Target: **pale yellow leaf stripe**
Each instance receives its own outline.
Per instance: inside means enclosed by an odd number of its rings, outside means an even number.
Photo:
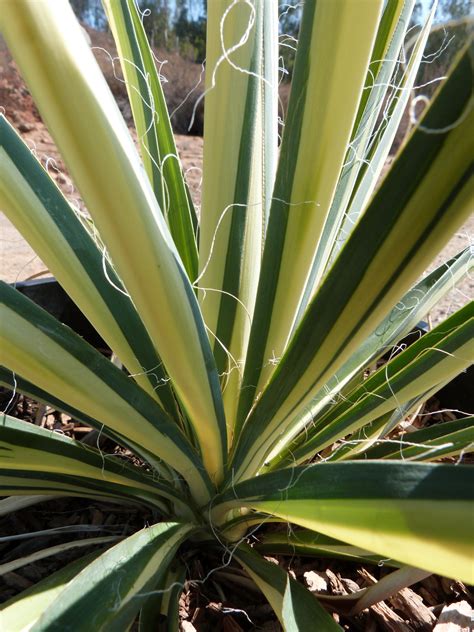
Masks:
[[[104,241],[116,268],[136,307],[196,431],[206,467],[215,480],[222,478],[226,442],[223,409],[218,380],[204,328],[193,293],[161,212],[125,124],[67,0],[42,3],[30,0],[3,3],[0,26],[14,57],[55,140]]]
[[[364,83],[383,3],[379,0],[322,0],[317,0],[311,39],[311,55],[309,61],[309,72],[297,162],[289,199],[283,201],[290,204],[288,225],[286,229],[284,248],[281,257],[277,290],[272,309],[271,321],[264,356],[265,361],[256,392],[262,389],[275,369],[276,364],[269,361],[273,358],[279,358],[286,347],[316,247],[322,234],[325,218],[329,210],[346,152]]]

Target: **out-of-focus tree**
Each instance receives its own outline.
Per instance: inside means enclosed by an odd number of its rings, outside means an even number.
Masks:
[[[69,0],[72,7],[76,15],[80,21],[97,30],[107,30],[108,25],[102,5],[101,0]]]
[[[79,20],[85,22],[87,18],[87,16],[89,9],[90,0],[70,0],[70,3],[75,13]]]
[[[201,63],[205,57],[206,23],[206,4],[200,0],[176,0],[176,9],[174,27],[178,49],[180,53],[194,61]]]
[[[438,6],[435,17],[435,23],[448,22],[452,20],[457,20],[465,18],[472,12],[472,5],[471,0],[440,0]],[[421,22],[429,11],[432,3],[431,0],[417,0],[413,15],[413,22]]]
[[[158,48],[169,49],[169,41],[171,21],[171,12],[169,0],[139,0],[139,7],[143,14],[143,22],[145,30],[152,46]]]
[[[429,38],[424,59],[420,67],[416,84],[423,86],[423,93],[430,97],[438,85],[438,80],[445,75],[459,51],[466,43],[472,28],[472,19],[471,0],[440,0],[435,15],[435,23]],[[425,0],[418,0],[415,9],[416,13],[414,20],[419,22],[423,20],[432,3]]]
[[[280,42],[280,64],[282,75],[282,80],[286,82],[290,81],[294,64],[297,40],[301,16],[301,3],[279,2],[279,20]]]

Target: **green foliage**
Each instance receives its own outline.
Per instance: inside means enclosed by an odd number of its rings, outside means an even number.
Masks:
[[[291,6],[286,2],[282,2],[279,7],[280,41],[280,52],[282,72],[282,79],[285,83],[291,81],[295,60],[297,40],[300,26],[301,16],[301,8],[296,4]]]
[[[204,0],[137,0],[137,7],[141,14],[144,28],[151,47],[172,52],[176,51],[193,62],[202,63],[205,58],[206,20],[206,9]],[[76,15],[80,21],[97,30],[106,30],[108,26],[104,13],[101,0],[71,0],[71,5]]]
[[[206,20],[204,16],[200,16],[196,19],[190,19],[188,9],[184,3],[181,7],[178,2],[176,16],[174,23],[174,32],[179,44],[179,50],[185,57],[189,57],[194,61],[200,63],[204,62],[205,56],[206,26]]]
[[[162,0],[159,2],[152,0],[142,0],[139,5],[141,13],[144,17],[143,22],[145,30],[151,46],[164,49],[169,49],[169,41],[171,25],[171,11],[168,0]]]
[[[474,353],[474,307],[469,304],[375,371],[374,367],[471,267],[472,254],[466,249],[421,280],[424,270],[469,214],[473,183],[471,162],[474,118],[471,90],[473,58],[463,50],[381,182],[379,178],[413,86],[434,17],[434,7],[412,43],[402,76],[398,68],[415,0],[305,0],[287,116],[280,144],[278,136],[278,13],[274,0],[216,0],[208,5],[206,96],[202,206],[199,221],[183,174],[146,28],[134,0],[103,0],[110,27],[117,43],[138,137],[139,156],[68,2],[23,0],[3,4],[0,27],[91,216],[79,216],[4,116],[0,116],[0,205],[113,351],[118,362],[110,362],[84,340],[4,282],[0,284],[0,382],[70,415],[134,454],[138,464],[125,466],[116,456],[3,414],[0,424],[0,487],[1,513],[51,497],[81,496],[152,508],[157,523],[59,571],[5,604],[0,611],[1,629],[128,630],[138,616],[140,629],[152,630],[164,616],[169,629],[177,629],[179,599],[191,558],[225,553],[226,572],[257,584],[285,629],[340,629],[318,599],[257,551],[319,555],[367,563],[388,558],[397,570],[374,587],[342,600],[333,597],[330,608],[352,614],[434,571],[473,584],[470,560],[474,469],[458,462],[472,446],[472,417],[425,428],[407,439],[393,433],[399,422],[470,364]],[[302,530],[268,532],[272,522],[297,525]],[[260,548],[247,546],[247,534],[258,529]],[[187,3],[179,3],[179,16],[185,29]]]

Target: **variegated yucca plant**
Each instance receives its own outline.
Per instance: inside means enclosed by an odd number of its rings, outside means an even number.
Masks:
[[[473,472],[469,465],[435,462],[467,451],[474,440],[472,416],[431,426],[398,439],[391,433],[408,414],[468,366],[473,356],[473,307],[466,306],[376,370],[376,361],[405,337],[448,289],[470,270],[471,255],[467,249],[419,281],[430,262],[467,217],[474,188],[470,162],[473,146],[472,57],[466,46],[380,183],[379,178],[413,87],[435,10],[434,6],[405,56],[403,48],[415,0],[305,0],[288,110],[279,145],[278,110],[278,2],[274,0],[213,0],[208,3],[207,57],[202,207],[198,218],[182,172],[154,59],[134,0],[103,0],[119,53],[139,141],[141,159],[67,0],[2,0],[0,15],[1,30],[90,214],[90,219],[74,209],[4,117],[0,121],[0,205],[107,343],[118,361],[112,363],[77,335],[4,282],[1,286],[1,382],[94,428],[137,456],[143,465],[128,465],[116,456],[4,414],[0,424],[0,488],[2,513],[56,496],[79,496],[152,507],[157,523],[71,564],[8,602],[0,613],[1,630],[128,630],[138,615],[140,630],[155,630],[159,616],[166,629],[178,629],[178,601],[192,556],[216,555],[237,582],[248,576],[266,596],[285,630],[339,630],[328,608],[356,612],[433,572],[474,583],[471,557]],[[295,553],[370,562],[382,559],[395,569],[380,582],[345,599],[317,598],[262,553]],[[250,547],[245,538],[258,530],[258,544]],[[274,522],[293,525],[291,529],[268,529]]]

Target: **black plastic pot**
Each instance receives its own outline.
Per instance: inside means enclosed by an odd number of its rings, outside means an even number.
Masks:
[[[82,337],[90,344],[101,351],[105,351],[109,350],[108,346],[91,324],[55,279],[53,277],[43,279],[20,282],[15,284],[14,287],[23,294],[56,318],[61,322],[69,327]]]
[[[474,414],[474,365],[471,365],[467,370],[460,374],[439,391],[436,396],[440,403],[441,408],[455,409],[463,413]]]

